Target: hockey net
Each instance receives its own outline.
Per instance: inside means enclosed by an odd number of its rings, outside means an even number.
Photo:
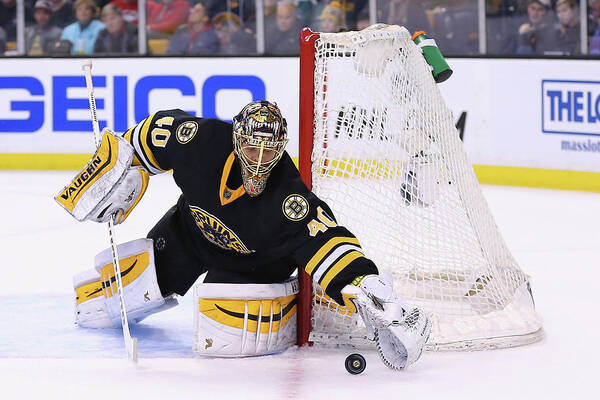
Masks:
[[[434,323],[427,349],[439,350],[469,350],[517,346],[539,340],[543,335],[541,323],[535,311],[528,278],[520,269],[502,238],[486,203],[471,165],[468,161],[450,112],[436,86],[428,65],[406,29],[398,26],[381,26],[358,32],[320,34],[304,30],[301,43],[300,150],[300,170],[305,183],[330,206],[338,221],[357,236],[367,257],[393,279],[395,295],[410,305],[425,308]],[[362,345],[368,343],[360,317],[348,311],[323,294],[319,286],[303,272],[303,287],[299,310],[299,342]]]

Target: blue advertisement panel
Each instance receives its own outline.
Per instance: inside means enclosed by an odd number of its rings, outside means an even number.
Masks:
[[[266,98],[278,103],[293,128],[297,126],[298,73],[297,60],[285,59],[274,62],[267,59],[107,59],[95,60],[93,64],[93,78],[100,128],[107,127],[121,133],[151,113],[161,109],[180,108],[194,115],[229,120],[249,101]],[[26,60],[3,60],[0,76],[0,153],[17,152],[83,153],[91,151],[91,127],[87,91],[79,60]],[[40,63],[44,63],[51,68],[41,69]]]

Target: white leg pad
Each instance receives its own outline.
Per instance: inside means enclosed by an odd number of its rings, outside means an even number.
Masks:
[[[121,244],[117,248],[120,259],[120,264],[123,287],[123,295],[129,323],[137,323],[150,315],[173,307],[178,304],[177,300],[173,295],[163,299],[157,282],[152,243],[152,239],[139,239]],[[75,314],[76,323],[83,327],[96,328],[121,327],[120,304],[112,261],[112,254],[110,248],[98,254],[95,258],[95,268],[76,275],[73,280],[76,295]]]
[[[285,282],[276,284],[198,284],[194,289],[194,323],[195,327],[193,349],[195,353],[202,356],[223,357],[238,357],[264,355],[283,351],[297,342],[297,307],[298,279],[294,278]]]

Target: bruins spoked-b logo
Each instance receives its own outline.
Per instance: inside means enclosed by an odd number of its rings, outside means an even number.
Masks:
[[[249,250],[242,241],[238,238],[236,234],[218,219],[200,208],[193,206],[189,206],[191,214],[199,228],[207,240],[225,250],[230,250],[245,254],[254,252],[254,250]]]
[[[284,215],[289,219],[293,221],[298,221],[303,219],[308,213],[309,209],[309,205],[307,200],[302,196],[298,194],[294,194],[287,196],[282,205],[282,210]]]
[[[193,121],[186,121],[180,125],[177,129],[176,134],[177,141],[182,144],[186,144],[190,142],[194,137],[197,132],[198,128],[197,122]]]

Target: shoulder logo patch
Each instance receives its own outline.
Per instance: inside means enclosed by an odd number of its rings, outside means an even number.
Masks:
[[[198,126],[197,122],[193,121],[186,121],[180,125],[177,129],[176,134],[177,141],[182,144],[187,144],[193,139],[197,132]]]
[[[309,208],[309,204],[307,200],[302,196],[298,194],[293,194],[286,197],[282,205],[282,211],[286,218],[293,221],[297,221],[301,220],[308,214]]]

